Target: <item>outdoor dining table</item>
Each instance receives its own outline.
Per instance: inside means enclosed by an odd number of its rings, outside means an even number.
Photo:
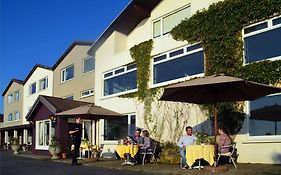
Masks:
[[[186,161],[188,166],[190,167],[194,164],[197,159],[199,159],[199,166],[193,168],[199,168],[199,171],[202,167],[203,169],[203,166],[201,166],[201,159],[203,159],[207,161],[211,166],[214,164],[214,159],[215,155],[214,152],[215,146],[213,145],[187,145],[186,148]]]
[[[125,160],[121,165],[134,165],[134,163],[130,161],[130,156],[132,157],[136,156],[136,155],[138,151],[138,145],[118,145],[117,144],[116,151],[120,157],[121,158]],[[126,158],[125,156],[126,154]]]

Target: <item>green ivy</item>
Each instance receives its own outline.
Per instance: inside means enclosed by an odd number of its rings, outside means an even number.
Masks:
[[[235,72],[235,76],[252,81],[261,83],[266,84],[273,84],[273,85],[279,82],[280,82],[281,76],[281,60],[277,60],[275,61],[264,61],[252,63],[245,66],[243,66],[239,68]]]
[[[143,101],[147,96],[150,93],[148,89],[149,89],[149,84],[148,86],[150,75],[150,70],[151,54],[153,43],[152,39],[148,41],[146,41],[134,46],[130,50],[131,57],[132,57],[136,64],[137,70],[137,85],[138,89],[137,96],[138,100]]]
[[[241,31],[243,27],[251,23],[266,19],[274,15],[281,13],[281,0],[224,0],[209,6],[208,10],[204,9],[198,12],[190,18],[183,21],[170,32],[173,38],[179,41],[183,41],[185,40],[191,43],[199,42],[203,45],[205,56],[205,74],[208,75],[223,73],[231,76],[236,70],[242,66],[243,60],[242,54],[243,48],[243,43],[241,39]]]
[[[204,9],[198,12],[190,18],[183,21],[170,32],[173,38],[179,41],[187,41],[190,43],[200,42],[204,48],[205,58],[205,75],[210,75],[223,73],[227,75],[235,76],[249,80],[266,84],[273,84],[280,83],[281,75],[281,61],[265,61],[249,64],[243,67],[243,51],[242,30],[244,26],[267,19],[273,16],[281,13],[281,0],[224,0],[210,5],[208,9]],[[239,108],[236,103],[223,103],[218,106],[219,110],[219,123],[229,126],[231,129],[231,133],[236,133],[241,129],[244,119],[244,115]],[[206,105],[210,114],[212,110],[209,105]]]

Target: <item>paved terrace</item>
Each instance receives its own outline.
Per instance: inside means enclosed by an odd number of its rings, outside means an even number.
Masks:
[[[227,171],[221,172],[211,172],[209,166],[202,170],[195,169],[189,170],[184,170],[180,169],[179,165],[175,165],[159,164],[158,165],[151,163],[145,164],[144,166],[140,165],[130,166],[132,165],[120,166],[123,161],[119,160],[102,159],[95,162],[84,162],[80,160],[83,164],[84,167],[88,167],[93,169],[93,172],[95,172],[96,168],[115,170],[117,171],[122,170],[125,172],[136,172],[134,174],[152,174],[175,175],[200,175],[204,174],[209,175],[213,174],[224,175],[281,175],[281,165],[256,164],[238,164],[238,170],[236,170],[232,164],[229,164],[219,167],[227,169]],[[59,160],[51,160],[51,157],[34,155],[30,153],[22,153],[18,155],[11,155],[14,156],[18,156],[24,158],[31,158],[35,160],[37,159],[60,163],[71,164],[71,159]],[[16,162],[19,163],[21,162]]]

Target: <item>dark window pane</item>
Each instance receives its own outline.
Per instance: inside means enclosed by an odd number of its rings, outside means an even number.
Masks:
[[[273,20],[273,25],[281,24],[281,17],[279,18]]]
[[[278,28],[273,30],[255,35],[245,38],[246,60],[247,63],[260,60],[276,57],[281,55],[281,49],[280,45],[281,41],[281,28]]]
[[[114,120],[104,120],[104,140],[116,140],[125,138],[128,133],[128,121],[127,117],[122,117],[122,118]]]
[[[158,62],[158,61],[166,59],[166,54],[158,57],[156,57],[154,58],[154,62]]]
[[[202,45],[200,44],[195,44],[195,45],[187,47],[187,52],[201,48],[202,48]]]
[[[124,72],[126,70],[123,68],[117,70],[116,69],[115,74],[118,74]]]
[[[95,58],[91,57],[84,60],[84,73],[86,73],[90,71],[94,70],[95,62],[94,64],[94,59]]]
[[[127,70],[130,70],[136,68],[136,64],[131,64],[127,66]]]
[[[281,135],[281,95],[273,95],[275,96],[270,96],[261,98],[254,101],[249,102],[250,104],[250,122],[249,133],[251,136],[272,135]]]
[[[154,84],[176,79],[192,75],[194,75],[205,72],[204,71],[204,56],[203,51],[201,51],[196,53],[188,55],[169,61],[155,65],[154,66]]]
[[[72,100],[75,98],[73,96],[69,96],[64,99]]]
[[[267,26],[267,22],[265,22],[260,24],[247,28],[244,29],[244,34],[245,34],[259,30],[266,28],[267,28],[268,24]]]
[[[108,77],[113,75],[113,72],[109,72],[109,73],[104,74],[104,78]]]
[[[118,76],[104,80],[104,96],[113,94],[130,90],[138,88],[137,87],[137,76],[136,71],[134,71]]]
[[[178,49],[180,50],[177,50],[173,52],[172,52],[168,55],[171,57],[182,54],[183,53],[183,49]]]
[[[131,119],[131,123],[129,127],[129,135],[134,135],[134,134],[136,127],[136,116],[134,115],[130,115]]]
[[[68,67],[66,70],[66,80],[72,79],[74,76],[74,66],[70,66],[72,67]]]

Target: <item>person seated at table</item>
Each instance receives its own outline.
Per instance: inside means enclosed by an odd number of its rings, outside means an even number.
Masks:
[[[137,145],[142,144],[143,144],[143,137],[141,137],[141,129],[139,128],[138,127],[135,131],[134,135],[132,136],[131,137],[133,141],[133,144]]]
[[[225,127],[221,126],[218,129],[218,135],[216,141],[217,139],[217,144],[216,146],[219,153],[225,153],[230,151],[230,146],[232,142],[228,134],[228,130]],[[223,164],[224,164],[228,161],[228,157],[224,156],[220,158],[220,162],[218,163]]]
[[[133,141],[131,137],[129,136],[127,136],[124,141],[124,144],[127,145],[133,145]]]
[[[225,127],[221,126],[218,129],[217,144],[218,148],[218,152],[223,153],[229,152],[230,151],[230,147],[227,146],[230,146],[232,142],[228,134],[228,130]]]
[[[193,135],[192,127],[191,126],[187,126],[186,129],[186,135],[182,136],[177,143],[177,144],[180,148],[180,154],[182,162],[181,161],[182,165],[181,164],[182,168],[183,169],[187,169],[188,167],[188,166],[186,162],[186,145],[193,145],[197,139],[196,136]]]
[[[142,138],[139,138],[139,144],[137,144],[139,147],[139,149],[133,160],[136,163],[141,163],[142,161],[142,154],[143,152],[152,151],[152,140],[149,135],[149,132],[147,130],[143,130],[142,133]]]

